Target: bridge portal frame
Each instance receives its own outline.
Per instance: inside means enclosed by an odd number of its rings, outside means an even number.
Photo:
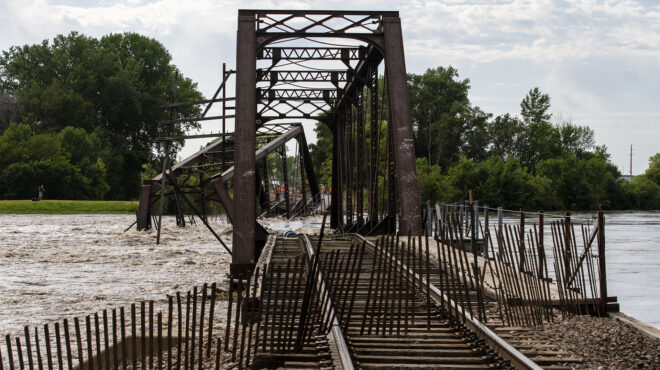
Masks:
[[[417,235],[422,234],[422,222],[415,164],[414,146],[400,17],[397,11],[338,11],[238,10],[236,69],[235,165],[233,213],[234,217],[232,265],[230,269],[233,276],[244,276],[252,272],[257,257],[255,239],[256,211],[256,192],[254,187],[256,172],[255,145],[255,133],[262,118],[257,111],[257,76],[255,72],[257,59],[263,56],[267,47],[278,40],[302,38],[350,38],[368,43],[372,62],[363,64],[365,71],[382,59],[386,63],[385,76],[389,104],[388,115],[388,128],[390,132],[389,151],[393,168],[394,190],[388,200],[393,209],[388,209],[390,213],[388,229],[394,229],[394,207],[398,218],[399,233]],[[343,94],[334,100],[333,109],[335,124],[333,131],[333,162],[331,226],[338,227],[343,221],[341,180],[338,176],[338,160],[343,154],[339,149],[341,112],[347,112],[351,97]],[[360,78],[356,75],[343,91],[348,91]],[[361,209],[362,203],[360,190],[358,200]]]

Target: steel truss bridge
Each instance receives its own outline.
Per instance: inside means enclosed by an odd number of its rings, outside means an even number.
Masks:
[[[273,207],[269,189],[267,155],[280,152],[289,140],[298,140],[301,175],[299,198],[286,205],[285,215],[319,199],[320,192],[302,126],[291,122],[309,119],[324,122],[333,134],[330,226],[335,229],[367,235],[381,235],[399,230],[403,234],[422,234],[422,222],[415,167],[415,158],[400,19],[397,11],[317,11],[239,10],[238,21],[236,70],[229,70],[223,65],[222,81],[212,99],[189,102],[174,101],[165,107],[173,112],[170,119],[160,123],[166,125],[187,121],[222,123],[222,130],[215,134],[163,137],[165,150],[169,150],[169,141],[191,138],[214,137],[219,138],[195,154],[170,167],[166,156],[163,172],[142,185],[137,229],[151,228],[152,218],[159,230],[163,196],[174,196],[179,222],[185,222],[184,210],[198,215],[224,246],[207,221],[206,201],[216,201],[222,205],[233,225],[232,274],[238,276],[250,273],[268,235],[256,218]],[[199,117],[179,118],[175,109],[186,105],[196,105],[204,109]],[[234,132],[227,132],[227,123],[234,122]],[[232,83],[236,86],[233,95],[228,86]]]

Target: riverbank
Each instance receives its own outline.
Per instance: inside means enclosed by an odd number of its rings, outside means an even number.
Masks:
[[[120,214],[135,213],[138,208],[138,201],[93,201],[71,200],[44,200],[40,201],[24,200],[0,200],[0,214]]]

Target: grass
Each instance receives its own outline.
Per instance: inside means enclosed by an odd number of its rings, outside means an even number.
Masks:
[[[44,200],[40,201],[22,200],[0,200],[0,214],[112,214],[135,213],[138,208],[138,201],[89,201],[67,200]]]

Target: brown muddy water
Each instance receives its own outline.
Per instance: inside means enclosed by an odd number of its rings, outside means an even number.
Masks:
[[[139,300],[162,300],[166,294],[187,290],[206,282],[222,281],[228,270],[229,256],[214,240],[212,235],[202,226],[177,228],[173,218],[165,218],[161,245],[155,244],[155,231],[138,232],[133,228],[125,233],[124,229],[134,221],[134,215],[1,215],[0,223],[0,333],[16,333],[24,325],[37,325],[68,317],[86,315],[103,309],[129,305]],[[227,225],[216,225],[221,232]]]
[[[154,229],[147,232],[137,232],[135,227],[123,232],[135,219],[135,215],[0,215],[0,334],[19,333],[25,325],[34,326],[132,304],[144,300],[155,300],[157,305],[165,303],[166,295],[189,290],[204,283],[221,283],[226,285],[225,279],[231,258],[201,222],[184,228],[177,227],[173,217],[164,217],[161,244],[156,246],[156,233]],[[292,229],[299,232],[314,232],[321,219],[313,218],[303,221],[289,221],[278,219],[262,221],[270,231],[280,232]],[[220,220],[210,219],[213,227],[231,249],[231,227]],[[222,311],[223,301],[218,309]]]

